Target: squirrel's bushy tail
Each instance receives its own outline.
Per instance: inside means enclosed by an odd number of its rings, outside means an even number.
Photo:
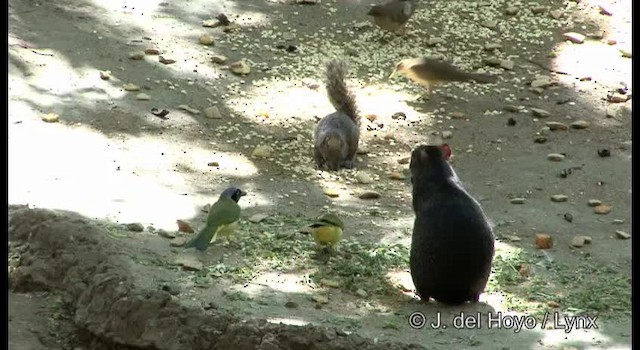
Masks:
[[[332,60],[326,64],[326,87],[329,99],[332,104],[337,110],[346,114],[359,126],[359,122],[358,111],[355,100],[355,95],[348,88],[345,81],[348,74],[348,66],[346,62],[339,60]]]

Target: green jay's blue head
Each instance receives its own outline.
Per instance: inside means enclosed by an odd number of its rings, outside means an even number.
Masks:
[[[228,197],[232,199],[236,202],[238,202],[241,197],[247,194],[246,192],[238,188],[234,187],[229,187],[221,193],[220,197]]]

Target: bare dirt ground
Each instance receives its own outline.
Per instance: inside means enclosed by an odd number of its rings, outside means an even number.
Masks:
[[[631,238],[631,76],[631,1],[601,1],[613,15],[606,15],[591,1],[421,1],[406,37],[384,36],[364,15],[372,1],[323,1],[312,6],[276,1],[93,2],[86,0],[47,2],[9,1],[9,205],[15,205],[9,212],[9,343],[11,349],[409,349],[627,349],[631,347]],[[489,286],[478,304],[450,308],[436,303],[421,304],[413,295],[407,260],[413,215],[405,159],[416,144],[444,141],[453,146],[453,165],[469,191],[476,196],[495,225],[498,249]],[[331,173],[316,171],[311,160],[312,131],[317,119],[332,111],[322,85],[323,62],[331,58],[344,58],[352,67],[351,80],[363,117],[361,153],[354,169]],[[184,220],[197,230],[203,224],[205,206],[230,184],[250,192],[241,202],[243,218],[231,244],[214,243],[206,253],[196,253],[177,246],[191,235],[177,231],[176,219]],[[420,98],[422,90],[405,79],[387,80],[398,59],[421,56],[440,56],[468,71],[479,68],[500,76],[497,84],[454,83],[438,86],[428,100]],[[312,238],[299,231],[325,210],[337,211],[346,221],[345,237],[334,257],[315,252]],[[489,327],[489,318],[499,314],[529,318],[535,327]],[[418,310],[432,322],[439,314],[447,328],[413,330],[407,319]],[[566,317],[596,318],[597,328],[565,330]],[[224,12],[234,24],[230,27],[203,28],[202,23]],[[463,329],[452,322],[459,314],[479,315],[480,325]],[[232,74],[225,66],[243,58],[252,69],[246,77]],[[553,248],[537,250],[534,237],[540,232],[553,236]],[[176,63],[164,64],[152,53],[133,60],[130,54],[151,48]],[[587,35],[582,44],[567,43],[561,35],[569,31]],[[605,214],[596,214],[588,200],[599,200],[611,210]],[[255,157],[255,148],[270,146],[268,157]],[[589,236],[590,243],[572,247],[576,236]],[[359,199],[364,191],[377,191],[379,199]],[[202,34],[212,35],[215,45],[198,43]],[[153,108],[170,110],[165,119],[151,114]],[[491,57],[510,62],[498,67],[486,64]],[[566,155],[562,162],[548,161],[550,152]],[[544,129],[547,122],[561,122],[560,131]],[[211,61],[215,54],[228,57],[222,65]],[[535,90],[539,74],[551,79]],[[203,112],[213,105],[220,110],[216,117]],[[136,84],[141,91],[125,91],[124,84]],[[562,129],[579,120],[587,127]],[[566,195],[567,201],[553,202],[552,195]],[[533,115],[533,108],[545,110],[549,116]],[[504,14],[510,5],[518,9],[515,15]],[[142,232],[124,224],[139,223]]]

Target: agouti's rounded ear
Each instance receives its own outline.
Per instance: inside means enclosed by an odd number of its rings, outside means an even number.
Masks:
[[[443,154],[443,159],[448,161],[452,153],[452,151],[449,145],[445,143],[441,147]]]

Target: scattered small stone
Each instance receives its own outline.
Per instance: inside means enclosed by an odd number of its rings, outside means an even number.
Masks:
[[[180,289],[179,285],[173,284],[164,284],[161,289],[168,292],[172,295],[179,295],[180,293]]]
[[[152,99],[151,98],[150,96],[144,93],[140,93],[136,95],[136,99],[138,100],[145,101]]]
[[[392,172],[389,177],[390,179],[395,180],[405,180],[406,178],[407,177],[403,174],[399,172]]]
[[[620,230],[616,230],[618,231],[615,231],[616,235],[617,238],[622,239],[627,239],[631,238],[631,235],[628,233]]]
[[[111,77],[112,72],[108,70],[106,71],[100,71],[100,78],[103,80],[109,80]]]
[[[505,105],[504,107],[503,105],[503,110],[504,110],[508,112],[516,113],[520,112],[523,108],[524,107],[513,105]]]
[[[399,159],[398,158],[398,163],[401,164],[409,164],[411,160],[411,157],[404,157]]]
[[[311,299],[317,303],[320,304],[327,304],[329,301],[328,297],[321,295],[313,295]]]
[[[515,235],[505,235],[504,238],[510,242],[517,242],[521,241],[521,238]]]
[[[502,60],[498,58],[494,57],[491,57],[483,59],[484,64],[491,67],[500,67]]]
[[[617,93],[614,93],[607,96],[607,100],[612,103],[623,103],[629,100],[630,98],[630,96]]]
[[[542,88],[531,88],[528,90],[536,94],[541,95],[544,93],[544,89]]]
[[[163,119],[169,119],[165,116],[167,115],[171,112],[170,111],[166,109],[159,110],[158,108],[152,108],[150,112],[154,115],[159,117]]]
[[[569,128],[566,124],[559,122],[555,122],[551,121],[545,123],[550,129],[552,131],[556,131],[560,130],[565,131],[569,129]]]
[[[58,115],[54,113],[50,113],[41,116],[41,120],[48,123],[52,123],[59,122],[59,115]]]
[[[613,13],[606,5],[600,4],[599,5],[600,13],[604,15],[610,16],[614,14]]]
[[[600,205],[603,203],[600,200],[596,199],[589,199],[587,203],[589,207],[595,207]]]
[[[207,108],[203,111],[206,118],[213,119],[221,119],[223,118],[222,115],[217,106],[212,106]]]
[[[183,220],[178,219],[176,222],[178,227],[178,231],[180,232],[189,233],[194,233],[194,230],[189,223]]]
[[[163,229],[159,229],[157,232],[158,235],[165,238],[172,239],[176,238],[176,237],[175,233],[167,231]]]
[[[551,77],[545,76],[537,76],[530,84],[532,88],[545,88],[549,86],[553,85],[553,81]]]
[[[207,166],[213,167],[217,167],[219,166],[219,162],[216,162],[215,161],[207,163]]]
[[[580,248],[587,244],[587,240],[585,236],[575,236],[572,240],[570,244],[570,246],[578,248]]]
[[[544,127],[539,130],[538,134],[542,135],[546,135],[550,133],[551,131],[551,129],[547,126]]]
[[[264,213],[258,213],[253,215],[248,218],[248,221],[254,223],[259,223],[269,217],[269,215]]]
[[[252,157],[257,158],[267,158],[271,157],[271,156],[274,151],[274,150],[271,146],[267,145],[258,145],[254,150],[251,155]]]
[[[217,20],[213,19],[203,20],[202,25],[203,27],[207,27],[212,28],[216,27],[220,25],[220,22]]]
[[[444,139],[448,139],[452,138],[453,134],[451,131],[447,130],[443,131],[442,132],[442,138]]]
[[[547,159],[551,161],[561,161],[565,159],[565,155],[557,153],[550,153],[552,154],[548,154]]]
[[[552,115],[551,114],[551,113],[543,109],[535,108],[531,108],[531,111],[534,116],[540,118],[546,118]]]
[[[341,284],[340,283],[340,282],[336,280],[326,279],[321,279],[320,281],[321,285],[324,285],[333,288],[339,288]]]
[[[356,153],[359,155],[365,155],[369,153],[369,150],[367,146],[365,145],[359,145],[359,146]]]
[[[175,247],[181,247],[185,245],[189,240],[189,238],[187,237],[178,237],[170,242],[170,246]]]
[[[232,73],[239,75],[246,75],[250,73],[250,67],[244,60],[240,60],[233,63],[229,64],[229,67]]]
[[[535,6],[531,8],[532,13],[535,14],[541,14],[547,11],[547,7],[538,5],[540,6]]]
[[[560,10],[551,10],[550,13],[551,17],[555,19],[559,19],[563,17],[564,15],[564,11]]]
[[[129,223],[124,225],[125,229],[129,231],[136,232],[142,232],[144,231],[144,227],[142,224],[138,223]]]
[[[144,58],[145,54],[143,51],[137,51],[129,54],[129,58],[132,60],[141,60]]]
[[[449,112],[449,116],[452,118],[457,119],[463,119],[467,117],[465,113],[460,111],[454,111],[450,113]]]
[[[204,34],[200,36],[199,39],[200,44],[205,45],[212,45],[215,43],[215,39],[212,35],[208,34]]]
[[[568,40],[576,44],[581,44],[584,42],[585,38],[586,37],[582,34],[574,32],[568,32],[563,34],[563,38],[566,40]]]
[[[362,172],[358,172],[355,176],[356,181],[361,184],[369,184],[373,182],[373,179],[371,175],[367,173]]]
[[[239,32],[242,28],[236,23],[232,23],[224,27],[223,32],[228,33],[235,32]]]
[[[367,191],[359,194],[358,198],[365,200],[372,199],[377,199],[381,197],[381,194],[377,192],[373,191]]]
[[[287,301],[284,305],[286,308],[295,309],[299,307],[299,305],[295,302],[291,301]]]
[[[128,83],[123,85],[123,89],[126,91],[139,91],[140,89],[140,87],[132,83]]]
[[[497,27],[497,23],[499,23],[495,20],[484,20],[479,24],[482,26],[489,29],[494,29]]]
[[[147,55],[159,55],[160,53],[160,51],[158,49],[154,48],[148,48],[143,52]]]
[[[182,254],[175,259],[174,262],[175,265],[182,266],[185,270],[198,271],[202,270],[203,266],[203,263],[199,261],[196,257],[190,254]]]
[[[626,221],[623,219],[615,219],[611,222],[614,224],[622,224]]]
[[[508,117],[507,124],[509,126],[515,126],[516,124],[516,120],[514,118],[510,117],[509,119]]]
[[[611,152],[607,149],[599,149],[598,151],[597,149],[597,154],[601,157],[609,157],[611,156]]]
[[[200,114],[200,111],[187,105],[178,105],[177,108],[178,108],[192,114],[196,115]]]
[[[226,62],[228,58],[226,56],[220,55],[214,55],[210,57],[211,61],[212,62],[216,64],[222,64]]]
[[[544,136],[537,136],[534,138],[534,142],[540,144],[546,143],[547,142],[547,138]]]
[[[335,198],[339,197],[339,192],[337,190],[333,189],[325,189],[324,192],[324,194],[331,198]]]
[[[548,249],[552,248],[553,244],[553,240],[551,236],[547,234],[541,233],[539,233],[535,235],[535,243],[538,249]]]
[[[589,127],[590,125],[591,124],[587,121],[583,120],[577,120],[579,121],[575,121],[570,124],[570,127],[574,129],[585,129]]]
[[[526,198],[512,198],[510,201],[511,204],[524,204],[526,200],[524,199]]]
[[[556,194],[551,196],[551,201],[556,202],[565,202],[568,200],[568,196],[561,194]]]
[[[568,222],[573,222],[573,218],[574,219],[572,214],[567,212],[563,214],[563,218]]]
[[[559,308],[561,306],[560,303],[559,303],[555,301],[552,300],[547,302],[547,305],[552,308]]]
[[[501,60],[500,63],[500,67],[507,70],[511,70],[513,69],[515,64],[513,61],[509,60]]]
[[[600,205],[594,207],[594,213],[596,214],[605,215],[610,213],[612,209],[612,207],[604,204],[600,204]]]
[[[580,81],[591,81],[592,79],[592,77],[588,76],[584,77],[580,77],[579,80]]]
[[[517,14],[519,10],[518,8],[513,6],[510,6],[505,9],[505,14],[511,16],[513,16]]]
[[[364,290],[362,289],[358,289],[355,291],[355,295],[359,297],[364,298],[368,297],[368,293]]]
[[[428,45],[426,46],[432,47],[445,42],[445,40],[440,38],[432,37],[428,39],[426,44]]]
[[[628,49],[622,49],[622,48],[619,50],[623,58],[632,58],[632,51]]]
[[[373,122],[378,119],[378,116],[374,114],[368,114],[364,117],[371,122]]]
[[[160,55],[159,58],[159,62],[166,65],[175,63],[176,61],[176,60],[169,58],[165,58],[164,56]]]
[[[407,117],[405,113],[403,112],[399,112],[395,113],[391,116],[392,120],[406,120]]]
[[[490,51],[498,49],[502,49],[503,48],[502,44],[498,43],[487,43],[484,45],[484,49],[488,51]]]

